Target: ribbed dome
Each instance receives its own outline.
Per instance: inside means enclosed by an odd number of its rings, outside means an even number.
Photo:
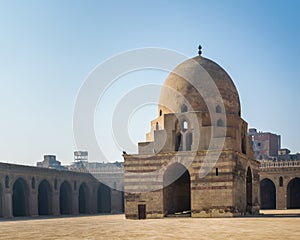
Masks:
[[[159,110],[159,115],[169,113],[178,113],[186,111],[208,111],[207,103],[211,104],[217,108],[219,104],[224,107],[227,114],[235,114],[240,115],[240,104],[238,92],[233,82],[229,76],[219,65],[212,61],[200,56],[198,56],[191,59],[189,59],[178,65],[166,79],[161,91],[158,112]],[[224,112],[224,109],[220,109],[221,112]],[[223,100],[223,104],[219,103]]]

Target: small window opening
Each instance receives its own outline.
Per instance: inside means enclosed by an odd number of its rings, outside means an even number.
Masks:
[[[224,123],[222,119],[219,119],[217,122],[217,126],[224,126]]]
[[[188,110],[186,105],[184,103],[181,107],[181,112],[187,112],[187,110]]]
[[[279,180],[279,186],[282,187],[283,185],[283,177],[280,177]]]
[[[216,107],[216,113],[222,113],[222,110],[220,106],[218,104]]]
[[[54,189],[57,190],[57,179],[55,179],[54,182]]]
[[[216,173],[215,173],[217,177],[219,175],[218,168],[216,168]]]
[[[32,179],[31,183],[32,189],[35,189],[35,178],[33,176]]]
[[[187,121],[183,121],[182,124],[182,130],[184,131],[188,130],[188,122]]]
[[[242,134],[241,148],[243,154],[247,154],[246,149],[246,137],[243,135]]]
[[[5,188],[9,188],[9,177],[7,175],[5,178]]]

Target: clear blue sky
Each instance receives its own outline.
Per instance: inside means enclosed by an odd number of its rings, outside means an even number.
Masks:
[[[114,55],[132,49],[146,47],[159,47],[172,49],[191,57],[196,56],[198,43],[203,46],[203,55],[217,62],[230,74],[239,92],[242,106],[242,115],[249,125],[260,130],[274,132],[282,136],[282,147],[288,147],[294,152],[300,152],[300,126],[299,122],[300,112],[299,101],[300,77],[300,1],[135,1],[16,1],[0,1],[0,106],[1,110],[0,141],[1,161],[34,165],[46,153],[56,154],[59,160],[66,164],[71,162],[75,147],[72,130],[72,117],[76,96],[85,78],[97,64]],[[129,127],[133,140],[144,140],[145,133],[149,130],[149,121],[156,117],[156,108],[150,108],[146,111],[140,111],[134,119],[134,127]],[[131,76],[142,79],[150,76],[157,77],[156,82],[163,83],[165,75],[146,72]],[[111,161],[120,160],[120,152],[116,151],[112,155]],[[94,129],[101,131],[101,124]]]

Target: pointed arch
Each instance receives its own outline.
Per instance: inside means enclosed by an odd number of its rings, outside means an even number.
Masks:
[[[61,184],[60,189],[60,214],[72,214],[72,188],[69,182],[67,181],[65,181]]]
[[[98,188],[97,195],[98,198],[97,203],[98,213],[111,213],[111,188],[106,185],[102,183],[101,183]]]
[[[13,187],[12,201],[13,215],[15,217],[24,216],[28,216],[29,214],[29,210],[28,212],[29,206],[29,188],[27,183],[23,178],[19,178],[14,182]]]
[[[289,181],[288,185],[287,186],[287,208],[290,209],[300,209],[300,178],[296,177]]]
[[[247,168],[246,181],[246,212],[250,213],[251,215],[252,213],[252,207],[253,203],[252,198],[252,172],[250,167]]]
[[[261,181],[260,182],[260,197],[261,209],[276,209],[276,189],[275,185],[273,181],[267,178],[266,178]]]
[[[174,163],[168,167],[165,172],[163,178],[163,193],[164,211],[166,215],[170,214],[174,214],[178,212],[190,212],[191,208],[191,197],[190,180],[190,176],[189,172],[182,164],[178,163]]]
[[[79,188],[78,203],[79,209],[79,213],[81,214],[85,214],[89,213],[89,203],[88,205],[89,197],[89,191],[88,187],[86,183],[82,183]]]
[[[38,214],[41,215],[49,215],[53,214],[52,209],[52,196],[53,196],[51,187],[50,183],[46,180],[42,180],[44,181],[41,181],[38,187]]]

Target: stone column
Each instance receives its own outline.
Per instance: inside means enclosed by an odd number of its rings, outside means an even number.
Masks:
[[[283,184],[282,188],[281,186],[280,188],[279,184],[276,184],[276,209],[281,210],[286,209],[286,184]]]
[[[60,215],[60,205],[59,192],[56,190],[54,190],[52,196],[53,194],[52,199],[52,209],[53,215],[58,216],[56,215]]]
[[[97,212],[97,187],[91,184],[89,195],[88,206],[89,204],[89,213],[92,214],[96,214]]]
[[[31,216],[38,216],[38,194],[36,190],[35,189],[30,191],[29,190],[29,194],[28,201],[29,201],[28,206],[29,207],[28,211],[28,215]]]
[[[72,214],[76,215],[79,214],[78,198],[78,191],[74,191],[72,195]]]
[[[5,218],[9,218],[13,217],[12,200],[12,192],[10,190],[7,190],[3,191],[3,204],[2,202],[3,208],[3,217]]]

